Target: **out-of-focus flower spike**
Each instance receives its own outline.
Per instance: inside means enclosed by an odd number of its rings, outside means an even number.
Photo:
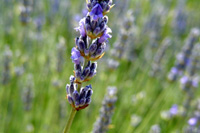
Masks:
[[[100,115],[96,121],[94,125],[93,131],[91,132],[95,133],[99,133],[106,132],[108,129],[108,127],[111,122],[112,116],[114,112],[114,107],[117,100],[117,88],[115,87],[108,87],[107,90],[107,92],[102,103],[102,106],[100,110]]]

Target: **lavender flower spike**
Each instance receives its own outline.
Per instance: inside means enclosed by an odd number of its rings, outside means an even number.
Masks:
[[[79,27],[74,29],[80,32],[80,36],[75,39],[76,47],[73,47],[71,53],[71,58],[74,64],[74,74],[75,75],[70,78],[70,85],[67,85],[66,88],[67,94],[67,98],[69,103],[73,108],[70,114],[70,116],[66,125],[64,129],[64,133],[68,133],[70,129],[73,120],[77,111],[85,108],[90,104],[91,100],[91,96],[93,92],[91,86],[92,85],[85,86],[87,87],[82,87],[82,83],[91,80],[96,74],[97,63],[92,61],[95,61],[103,57],[106,47],[106,40],[112,36],[108,34],[112,31],[108,28],[107,24],[108,20],[107,16],[103,16],[112,8],[112,0],[86,0],[89,13],[79,22]],[[111,102],[115,102],[115,99],[110,101]]]
[[[72,54],[71,58],[73,62],[73,63],[78,64],[82,63],[84,59],[83,58],[80,53],[80,51],[76,48],[74,47],[73,49],[72,47],[71,56]]]
[[[94,125],[93,133],[104,133],[108,130],[108,126],[111,122],[112,116],[114,112],[115,103],[117,100],[117,95],[116,97],[117,92],[117,88],[115,87],[108,87],[107,90],[107,94],[106,94],[102,103],[102,107],[100,111],[100,116],[97,120]]]

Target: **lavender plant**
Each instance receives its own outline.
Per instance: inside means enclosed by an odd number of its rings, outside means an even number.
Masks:
[[[200,61],[200,44],[198,44],[200,43],[196,44],[192,52],[191,57],[189,63],[187,67],[187,70],[184,76],[182,76],[181,80],[180,78],[181,87],[184,92],[186,92],[186,99],[184,104],[185,112],[185,114],[190,106],[190,103],[191,101],[194,97],[195,88],[199,88],[198,87],[199,78],[197,72],[198,74],[198,67],[197,65]]]
[[[168,75],[168,79],[171,81],[176,81],[179,76],[182,75],[182,74],[186,67],[189,63],[189,59],[193,48],[195,43],[196,43],[199,37],[200,33],[199,29],[195,28],[193,28],[190,33],[189,37],[188,37],[184,46],[182,49],[182,50],[177,56],[176,63],[174,67],[172,67],[170,73]]]
[[[32,103],[34,96],[33,89],[34,85],[33,78],[31,74],[30,73],[27,77],[26,85],[22,93],[22,98],[24,106],[24,110],[26,111],[30,111],[32,107]]]
[[[153,125],[152,125],[150,129],[149,133],[161,133],[161,129],[159,125],[157,124]]]
[[[100,115],[96,121],[94,125],[93,133],[104,133],[108,130],[109,126],[111,123],[112,116],[114,112],[115,104],[117,100],[117,88],[115,87],[108,87],[107,90],[107,94],[106,94],[102,103],[102,106],[100,110]]]
[[[79,27],[75,28],[76,30],[80,32],[80,37],[77,37],[75,40],[76,47],[73,47],[71,53],[72,54],[71,58],[74,64],[74,76],[70,76],[70,84],[66,85],[67,98],[69,103],[72,107],[72,110],[67,124],[64,130],[64,133],[70,132],[69,131],[70,127],[76,113],[78,111],[85,108],[90,104],[91,100],[91,96],[93,92],[91,84],[84,87],[82,87],[82,84],[90,80],[96,75],[97,63],[98,62],[94,62],[103,57],[104,53],[105,53],[106,43],[108,42],[108,38],[111,38],[111,35],[108,33],[111,33],[111,29],[107,26],[108,21],[108,17],[104,15],[106,15],[114,5],[112,4],[112,0],[87,0],[87,6],[88,12],[87,16],[80,20],[79,25]]]
[[[177,8],[175,12],[175,16],[173,24],[173,27],[175,34],[179,36],[184,35],[185,31],[186,33],[187,23],[187,17],[186,12],[184,8],[185,4],[185,0],[178,0],[178,4]]]
[[[165,55],[167,49],[171,43],[171,39],[169,38],[165,38],[167,39],[164,39],[162,43],[160,48],[158,50],[155,56],[154,57],[154,61],[152,65],[152,70],[150,74],[152,76],[158,76],[158,73],[162,72],[163,69],[162,66],[163,68],[162,64],[162,60]]]
[[[6,84],[9,83],[11,76],[11,65],[12,55],[12,51],[11,51],[9,46],[7,46],[5,47],[4,56],[3,66],[2,77],[2,84]]]
[[[200,99],[197,99],[196,101],[196,105],[194,106],[196,106],[194,111],[192,112],[192,116],[189,118],[187,127],[184,129],[184,132],[187,133],[196,133],[200,132],[199,124],[200,122]]]
[[[118,60],[122,59],[125,55],[125,54],[127,51],[127,46],[131,37],[132,33],[132,28],[134,20],[133,13],[132,9],[131,11],[130,9],[127,13],[123,23],[120,27],[121,27],[120,30],[119,35],[118,33],[118,38],[114,44],[114,48],[112,49],[111,50],[111,57],[112,58],[108,59],[108,67],[112,69],[116,69],[119,65],[119,61]]]
[[[31,20],[30,16],[32,9],[31,5],[32,7],[32,0],[23,0],[23,6],[21,6],[21,9],[20,20],[23,25],[27,25]]]

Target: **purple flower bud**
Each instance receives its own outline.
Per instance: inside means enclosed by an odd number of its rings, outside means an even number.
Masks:
[[[88,15],[85,20],[85,24],[89,24],[90,26],[91,19],[90,15],[89,17]]]
[[[82,71],[81,65],[79,64],[74,64],[74,69],[77,70]]]
[[[79,94],[77,90],[76,89],[73,93],[73,98],[75,101],[75,102],[79,101]]]
[[[91,23],[92,29],[95,29],[97,26],[97,22],[96,21],[92,21]]]
[[[91,98],[87,98],[85,102],[85,104],[90,104],[91,102]]]
[[[102,21],[99,26],[101,31],[103,31],[105,29],[106,25],[107,24],[103,21]]]
[[[79,79],[81,78],[81,71],[77,70],[76,69],[75,74],[76,78]]]
[[[101,32],[101,31],[100,27],[96,27],[94,31],[93,32],[94,35],[96,36],[100,34]]]
[[[73,62],[73,63],[78,64],[82,63],[84,59],[81,55],[79,50],[78,49],[74,47],[73,49],[72,47],[71,56],[72,54],[71,58]]]
[[[91,64],[90,70],[95,70],[97,67],[97,62],[95,62]]]
[[[74,102],[72,97],[69,95],[67,95],[68,101],[70,104],[74,104],[72,103]]]
[[[84,53],[87,57],[89,54],[89,49],[85,49],[84,52]]]
[[[195,126],[197,123],[197,118],[193,117],[194,118],[190,118],[188,121],[188,124],[191,126]]]
[[[113,32],[112,31],[109,27],[107,27],[104,32],[102,36],[100,37],[99,42],[100,43],[102,43],[106,41],[107,39],[112,37],[109,33]]]
[[[103,19],[105,24],[109,23],[108,22],[108,17],[106,16],[105,15]]]
[[[86,90],[84,89],[81,90],[80,99],[87,97],[86,96]]]
[[[90,55],[94,54],[97,48],[97,42],[95,40],[94,44],[93,42],[89,48],[89,53]]]
[[[100,4],[96,4],[92,9],[90,13],[88,14],[93,17],[93,20],[97,21],[99,17],[100,18],[103,17],[103,10]]]
[[[67,83],[66,87],[66,91],[68,95],[70,93],[69,90],[70,87]]]
[[[90,90],[88,90],[86,97],[87,98],[92,97],[90,96],[94,93],[93,92],[90,88]]]
[[[85,28],[84,27],[85,23],[83,22],[85,22],[85,18],[81,19],[79,23],[79,27],[75,28],[75,30],[80,32],[80,33],[84,38],[86,35]]]
[[[81,76],[81,80],[83,80],[89,75],[90,71],[90,67],[86,67],[83,72]]]
[[[71,85],[73,82],[74,84],[75,78],[72,74],[70,77],[70,81]]]
[[[94,54],[96,58],[97,57],[99,56],[105,51],[106,47],[106,43],[102,43],[100,47],[98,48]]]
[[[75,89],[74,88],[74,84],[71,84],[69,89],[70,95],[72,95]]]
[[[85,104],[86,100],[87,99],[83,98],[82,99],[81,98],[79,102],[81,107],[82,106]]]
[[[96,70],[91,70],[88,76],[88,78],[91,78],[95,76],[96,74]]]
[[[80,39],[77,44],[79,50],[83,52],[85,48],[85,44],[83,40]]]

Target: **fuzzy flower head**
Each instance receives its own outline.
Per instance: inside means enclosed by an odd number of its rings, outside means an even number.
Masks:
[[[71,56],[72,54],[71,58],[73,62],[73,63],[77,64],[81,64],[82,63],[84,59],[81,55],[79,50],[78,49],[74,47],[73,49],[72,47]]]

